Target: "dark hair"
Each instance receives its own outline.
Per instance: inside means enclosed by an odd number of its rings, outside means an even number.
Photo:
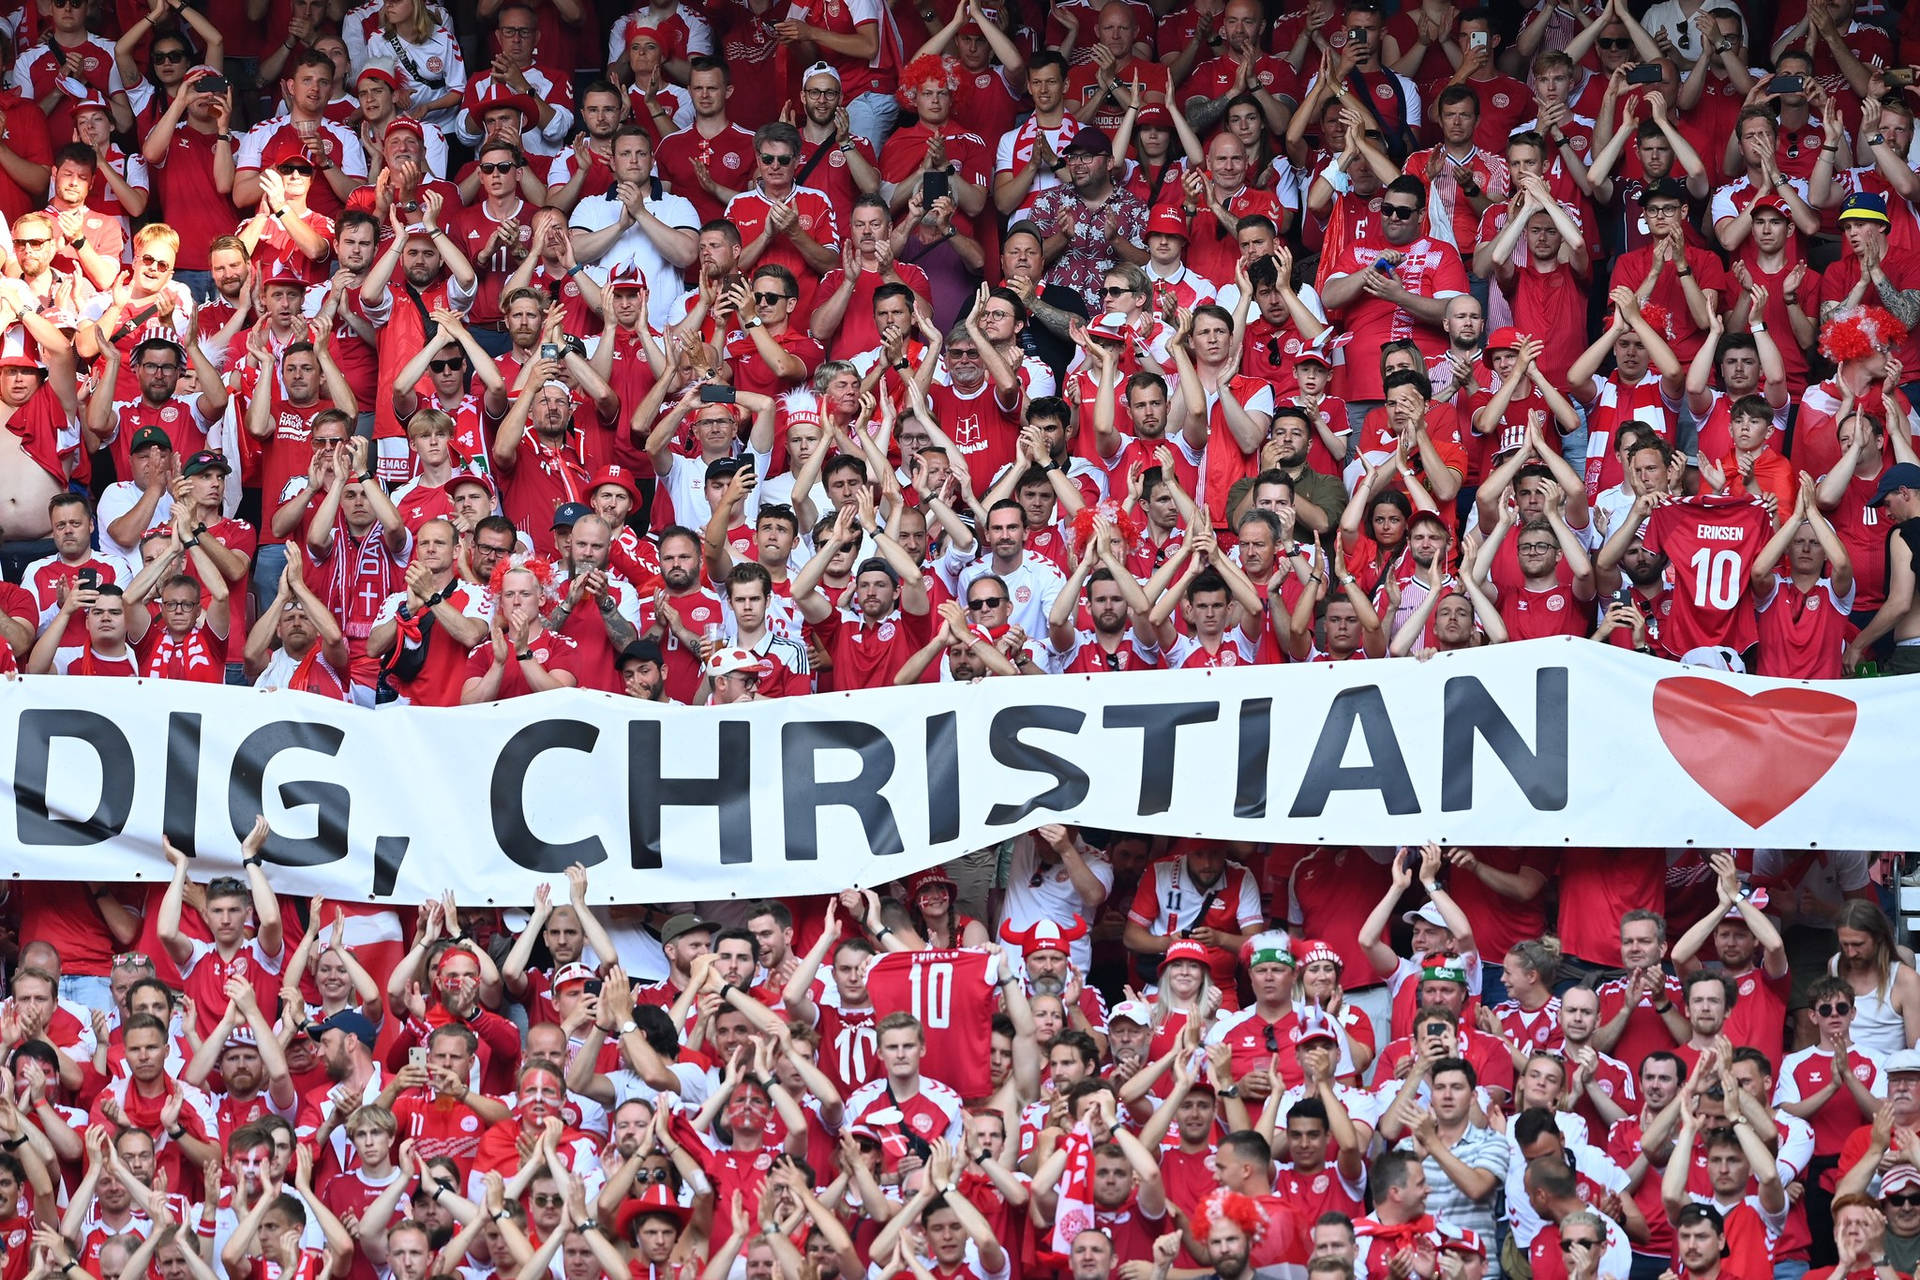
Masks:
[[[694,542],[697,554],[703,546],[703,540],[700,534],[685,526],[674,524],[663,529],[656,540],[656,545],[662,549],[669,539],[678,538],[683,538]]]
[[[1289,1124],[1296,1119],[1304,1121],[1316,1121],[1324,1125],[1328,1123],[1328,1116],[1323,1102],[1317,1097],[1304,1097],[1287,1110],[1285,1120]]]
[[[1218,1150],[1224,1152],[1229,1151],[1252,1163],[1262,1166],[1269,1165],[1273,1159],[1271,1144],[1255,1130],[1236,1130],[1219,1141]]]
[[[848,453],[839,453],[828,459],[821,469],[821,478],[823,483],[832,476],[847,470],[853,470],[862,482],[867,478],[867,464],[861,457]]]
[[[1089,1033],[1070,1029],[1062,1031],[1048,1047],[1049,1055],[1053,1049],[1064,1045],[1073,1049],[1083,1064],[1090,1067],[1097,1066],[1100,1060],[1100,1049]]]
[[[669,1061],[676,1059],[680,1049],[680,1031],[665,1008],[648,1004],[636,1004],[633,1014],[637,1026],[648,1046],[655,1054]]]
[[[762,916],[771,916],[779,928],[791,928],[793,924],[793,915],[791,909],[784,903],[776,899],[764,899],[749,904],[745,919],[750,920]]]
[[[1415,198],[1418,208],[1424,209],[1427,199],[1427,187],[1420,179],[1409,174],[1403,174],[1386,185],[1382,194],[1392,194],[1409,195]]]
[[[724,579],[725,594],[730,598],[731,589],[737,585],[758,584],[770,600],[772,592],[772,580],[769,571],[757,562],[743,561],[734,564]],[[745,930],[725,930],[722,935],[715,935],[713,941],[716,945],[722,936],[728,936]]]
[[[757,964],[760,958],[760,945],[749,930],[739,927],[719,929],[712,937],[712,947],[716,952],[720,943],[727,940],[743,941],[748,945],[750,957]],[[743,568],[756,569],[770,581],[770,576],[764,568],[756,564],[746,565],[735,565],[736,570]],[[732,585],[734,578],[732,572],[728,576],[728,584]]]
[[[695,55],[689,58],[688,79],[694,73],[705,71],[717,71],[722,75],[724,84],[731,84],[731,76],[730,69],[725,59],[711,55]]]
[[[1476,92],[1466,84],[1450,85],[1441,94],[1437,103],[1438,108],[1443,112],[1447,107],[1465,102],[1472,105],[1476,116],[1481,113],[1480,101]],[[1477,10],[1469,14],[1461,14],[1455,23],[1469,16],[1486,16],[1486,10]]]
[[[1425,371],[1420,369],[1402,369],[1389,372],[1383,378],[1383,394],[1403,386],[1409,386],[1417,390],[1423,400],[1428,401],[1432,399],[1431,381]]]
[[[1561,1155],[1546,1155],[1528,1162],[1524,1171],[1524,1181],[1557,1201],[1578,1196],[1578,1180],[1574,1171]]]
[[[1512,1133],[1515,1144],[1523,1149],[1543,1136],[1561,1137],[1554,1113],[1546,1108],[1532,1107],[1524,1110],[1514,1119]]]
[[[1477,1071],[1469,1061],[1460,1057],[1446,1057],[1435,1062],[1429,1071],[1429,1079],[1435,1079],[1443,1073],[1457,1073],[1465,1076],[1470,1090],[1478,1087]],[[1423,1020],[1430,1015],[1423,1011],[1415,1021]]]
[[[1039,420],[1059,423],[1071,429],[1074,421],[1074,411],[1071,405],[1061,397],[1051,395],[1036,398],[1028,404],[1026,419],[1029,424]]]
[[[906,299],[911,309],[917,296],[910,286],[896,282],[887,282],[876,287],[872,296],[871,303],[876,308],[883,301],[899,298]]]
[[[725,217],[710,219],[699,227],[699,233],[705,234],[710,232],[720,234],[737,250],[743,243],[738,227]],[[697,63],[703,59],[697,58],[693,60]]]
[[[1391,1191],[1406,1186],[1412,1175],[1412,1171],[1421,1167],[1421,1158],[1410,1150],[1389,1150],[1376,1158],[1369,1172],[1369,1180],[1378,1198]]]
[[[1058,69],[1064,78],[1070,73],[1067,59],[1054,48],[1045,48],[1027,58],[1027,71],[1030,76],[1034,71],[1049,67]]]

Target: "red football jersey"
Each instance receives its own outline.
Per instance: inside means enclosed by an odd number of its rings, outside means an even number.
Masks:
[[[999,1001],[987,953],[973,950],[926,950],[888,953],[875,960],[867,974],[868,993],[878,1016],[905,1009],[920,1020],[926,1035],[928,1073],[948,1085],[965,1098],[982,1098],[992,1091],[989,1060],[979,1049]]]
[[[1758,633],[1749,578],[1752,565],[1771,534],[1771,522],[1764,507],[1753,498],[1692,497],[1654,509],[1642,541],[1648,550],[1666,554],[1675,580],[1676,603],[1662,635],[1663,648],[1677,657],[1698,646],[1724,645],[1740,652],[1757,643]]]

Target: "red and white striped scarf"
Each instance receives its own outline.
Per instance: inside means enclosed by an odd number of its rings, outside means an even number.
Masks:
[[[206,640],[210,634],[204,626],[196,626],[186,636],[178,638],[165,631],[159,636],[149,657],[147,672],[148,678],[156,678],[216,682],[224,676],[224,661],[209,650]],[[197,668],[204,668],[207,672],[220,673],[209,676],[194,674]]]

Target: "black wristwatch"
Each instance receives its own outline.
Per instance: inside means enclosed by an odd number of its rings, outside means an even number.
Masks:
[[[515,656],[519,661],[524,662],[533,660],[534,656],[532,649],[528,649],[517,652]]]

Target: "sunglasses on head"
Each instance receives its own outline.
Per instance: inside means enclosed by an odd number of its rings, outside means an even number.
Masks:
[[[1381,210],[1383,216],[1403,221],[1417,219],[1420,211],[1418,207],[1383,203]]]
[[[1836,1002],[1832,1003],[1823,1003],[1816,1006],[1815,1011],[1820,1017],[1831,1017],[1844,1016],[1852,1012],[1854,1006],[1849,1002]]]
[[[967,605],[968,612],[982,611],[1004,605],[1007,601],[1007,596],[999,595],[970,600]]]
[[[763,165],[776,166],[783,166],[793,164],[794,158],[792,153],[781,154],[759,153],[758,158]]]
[[[509,174],[514,172],[520,167],[517,163],[509,161],[507,162],[482,162],[477,164],[477,169],[483,174]]]
[[[429,369],[434,372],[447,372],[462,369],[465,365],[465,360],[461,356],[444,359],[434,359],[429,362]]]
[[[764,306],[774,306],[789,300],[789,296],[782,293],[760,292],[756,290],[753,294],[755,301]]]

